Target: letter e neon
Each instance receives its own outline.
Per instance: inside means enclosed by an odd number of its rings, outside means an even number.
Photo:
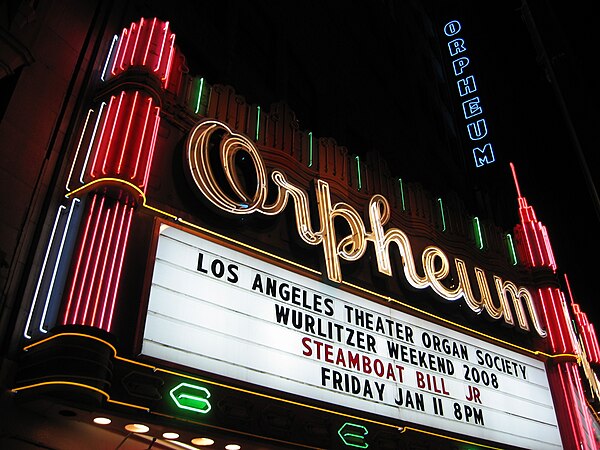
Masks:
[[[482,113],[482,109],[480,106],[480,101],[479,97],[474,97],[471,99],[467,100],[462,103],[463,110],[465,119],[468,119]]]

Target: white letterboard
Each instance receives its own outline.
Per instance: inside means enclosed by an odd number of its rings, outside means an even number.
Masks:
[[[338,405],[379,415],[412,426],[422,425],[485,440],[528,448],[561,448],[561,442],[544,363],[538,360],[368,300],[184,231],[163,224],[159,234],[141,354],[279,391],[327,402],[332,410]]]

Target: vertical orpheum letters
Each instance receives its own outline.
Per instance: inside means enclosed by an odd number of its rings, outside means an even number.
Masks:
[[[526,289],[494,276],[497,304],[493,301],[484,271],[478,267],[474,269],[480,298],[475,298],[465,262],[455,258],[453,268],[449,258],[440,248],[430,245],[422,251],[419,268],[408,236],[398,228],[383,229],[391,216],[390,206],[386,198],[378,194],[371,197],[368,207],[369,231],[357,210],[345,202],[333,202],[329,184],[317,178],[315,185],[319,230],[313,229],[309,194],[305,190],[295,185],[280,170],[271,170],[270,177],[277,189],[276,195],[269,195],[268,170],[255,144],[245,136],[233,132],[227,125],[214,120],[203,120],[190,132],[186,144],[186,159],[191,179],[205,199],[220,210],[235,215],[261,214],[274,215],[281,213],[291,199],[294,209],[298,235],[306,244],[322,246],[327,279],[342,283],[341,261],[356,261],[365,254],[368,244],[372,244],[378,271],[392,277],[391,251],[398,251],[401,257],[405,281],[415,289],[430,288],[444,300],[452,302],[464,298],[466,305],[476,313],[486,312],[490,317],[497,320],[503,317],[507,324],[514,325],[512,309],[516,311],[519,327],[529,331],[528,315],[538,335],[545,337],[546,333],[542,327],[530,294]],[[256,188],[250,188],[241,183],[237,173],[235,155],[244,151],[253,165],[257,182]],[[211,166],[211,161],[221,161],[225,186],[220,186]],[[347,234],[342,236],[336,224],[342,219],[346,224]],[[219,151],[217,158],[212,158],[211,151]],[[267,204],[267,198],[275,198],[272,204]]]
[[[461,99],[464,119],[468,120],[483,113],[483,109],[480,105],[480,100],[478,96],[471,97],[463,101],[462,97],[469,97],[478,90],[474,75],[466,75],[465,70],[470,65],[470,61],[468,57],[463,54],[467,51],[467,47],[463,38],[455,37],[462,29],[460,22],[456,20],[452,20],[445,25],[443,29],[445,35],[454,38],[447,43],[449,56],[453,58],[452,63],[453,74],[457,77],[461,77],[456,81],[458,94]],[[495,161],[494,153],[491,142],[487,142],[479,146],[473,148],[472,151],[476,167],[481,167]],[[471,141],[478,141],[486,137],[488,132],[485,118],[480,118],[476,121],[467,123],[467,128],[468,136]]]

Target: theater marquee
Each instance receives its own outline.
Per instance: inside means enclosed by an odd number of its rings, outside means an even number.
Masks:
[[[256,385],[409,423],[414,423],[506,444],[529,448],[561,448],[561,442],[544,364],[538,360],[384,306],[177,228],[162,223],[159,233],[142,347],[144,355]]]
[[[537,333],[541,337],[546,337],[547,333],[542,326],[532,294],[528,289],[493,274],[492,289],[485,271],[479,267],[468,268],[462,259],[449,257],[442,249],[434,245],[426,246],[420,256],[414,253],[410,238],[402,229],[386,226],[392,213],[388,200],[383,195],[373,194],[365,208],[368,212],[368,227],[356,208],[342,201],[334,203],[329,183],[321,179],[314,180],[318,218],[311,217],[311,198],[305,189],[292,183],[282,170],[267,168],[259,150],[249,138],[230,129],[228,125],[215,120],[201,120],[191,131],[186,142],[186,163],[197,194],[209,202],[220,212],[240,216],[259,214],[270,216],[281,214],[288,206],[293,207],[298,237],[306,244],[322,247],[326,275],[329,280],[338,283],[342,281],[342,261],[358,261],[371,248],[374,253],[377,270],[386,276],[400,276],[392,270],[392,254],[397,251],[402,257],[404,278],[414,289],[431,289],[437,295],[449,302],[463,300],[467,307],[477,314],[484,314],[495,320],[503,319],[506,324]],[[244,154],[253,166],[256,186],[247,186],[236,167],[236,155]],[[478,298],[474,293],[469,271],[477,281]],[[340,221],[345,222],[348,234],[341,236]],[[420,264],[424,270],[422,276],[417,269]],[[213,167],[215,161],[220,161],[221,167]],[[318,230],[312,226],[316,221],[319,225]],[[222,171],[223,177],[215,176]]]

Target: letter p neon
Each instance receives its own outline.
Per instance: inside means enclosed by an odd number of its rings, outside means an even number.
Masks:
[[[469,59],[466,57],[460,57],[452,62],[453,67],[455,76],[458,76],[462,74],[465,67],[469,66]]]

